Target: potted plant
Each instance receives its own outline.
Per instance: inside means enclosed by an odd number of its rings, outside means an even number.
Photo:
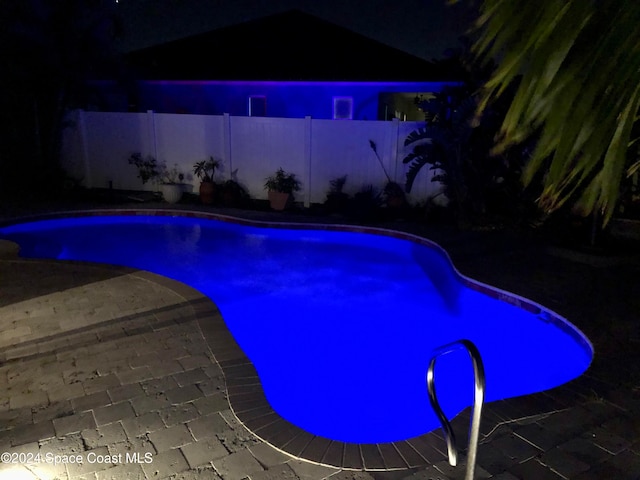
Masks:
[[[228,179],[221,185],[221,196],[223,205],[229,207],[240,207],[245,205],[249,199],[249,195],[245,188],[234,179]]]
[[[277,210],[284,210],[291,200],[292,202],[293,193],[300,190],[300,183],[295,174],[286,172],[281,168],[279,168],[274,175],[267,177],[265,180],[264,188],[268,190],[268,198],[272,209]]]
[[[347,177],[346,175],[330,180],[330,188],[325,203],[328,212],[331,213],[341,212],[346,209],[349,197],[343,190]]]
[[[393,208],[399,208],[405,206],[406,202],[405,194],[402,186],[397,183],[392,181],[388,181],[385,185],[383,192],[386,206]]]
[[[209,160],[205,160],[195,163],[193,167],[194,174],[201,180],[199,191],[201,202],[204,204],[211,204],[214,202],[215,194],[215,189],[214,176],[216,168],[220,168],[220,161],[211,156]]]
[[[150,155],[143,157],[140,152],[135,152],[130,155],[128,161],[129,165],[133,165],[138,169],[138,173],[137,177],[141,179],[143,185],[150,181],[156,181],[161,172],[161,168],[154,157]]]
[[[172,168],[167,168],[164,165],[161,169],[160,178],[160,189],[165,200],[169,203],[176,203],[180,201],[184,192],[184,174],[178,170],[177,164]]]

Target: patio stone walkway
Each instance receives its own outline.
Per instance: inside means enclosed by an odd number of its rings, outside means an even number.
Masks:
[[[34,478],[70,480],[134,479],[317,480],[455,480],[464,478],[464,465],[453,469],[444,457],[427,467],[390,471],[350,471],[319,465],[290,457],[252,435],[236,418],[229,405],[224,375],[206,329],[206,321],[219,314],[211,301],[190,287],[152,273],[114,266],[12,258],[0,248],[0,451],[9,453],[10,463],[1,458],[0,478]],[[425,235],[443,244],[460,270],[471,277],[538,301],[568,318],[591,338],[597,353],[589,372],[559,389],[486,405],[475,478],[536,480],[557,479],[591,480],[602,479],[639,480],[640,476],[640,268],[635,258],[598,267],[527,244],[515,246],[498,234],[474,234],[472,238],[434,232]],[[465,443],[467,411],[453,422],[461,445]]]

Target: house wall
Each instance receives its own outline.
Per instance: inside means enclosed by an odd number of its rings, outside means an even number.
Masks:
[[[86,187],[134,190],[153,190],[155,186],[142,184],[134,167],[126,161],[133,152],[152,155],[170,167],[177,166],[186,176],[186,180],[196,192],[200,181],[192,176],[193,164],[211,156],[222,160],[222,167],[215,178],[222,181],[233,177],[247,188],[252,198],[265,199],[267,194],[263,187],[265,179],[279,168],[295,173],[302,182],[302,190],[295,197],[306,204],[324,202],[330,180],[347,174],[344,191],[352,195],[368,184],[381,190],[386,182],[385,170],[391,179],[403,185],[407,169],[402,160],[408,152],[402,143],[411,131],[421,126],[423,122],[378,121],[340,121],[306,118],[301,119],[220,115],[201,115],[148,113],[116,113],[75,111],[73,126],[67,129],[64,137],[63,166]],[[434,173],[426,168],[420,173],[408,198],[412,203],[423,201],[441,191],[441,185],[430,181]],[[375,141],[384,170],[370,147],[369,140]]]
[[[111,102],[116,96],[105,97],[106,104],[97,108],[104,110],[124,110],[143,111],[152,110],[163,113],[180,113],[214,115],[228,114],[235,116],[248,116],[249,96],[263,96],[266,101],[266,115],[270,117],[303,118],[307,116],[319,119],[333,119],[333,97],[349,97],[353,99],[353,120],[375,120],[391,118],[397,110],[407,115],[407,120],[418,120],[425,118],[415,105],[404,105],[384,104],[380,99],[393,99],[392,93],[406,93],[414,96],[421,93],[439,92],[447,82],[328,82],[238,81],[141,81],[136,84],[135,93],[130,93],[128,101],[121,100],[118,105]],[[107,85],[102,85],[103,92],[108,92]]]

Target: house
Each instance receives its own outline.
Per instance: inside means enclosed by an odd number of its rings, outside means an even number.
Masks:
[[[429,62],[298,10],[284,12],[128,53],[126,60],[131,80],[123,90],[121,83],[101,82],[101,95],[94,103],[93,109],[123,111],[153,111],[161,113],[184,113],[193,114],[301,118],[371,120],[420,120],[424,117],[417,107],[416,99],[440,90],[442,86],[460,79],[458,69],[446,62]]]

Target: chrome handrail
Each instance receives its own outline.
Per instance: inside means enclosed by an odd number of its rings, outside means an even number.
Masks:
[[[473,480],[476,461],[482,407],[484,402],[485,382],[484,366],[478,349],[470,340],[462,339],[440,347],[436,349],[431,358],[426,380],[430,403],[441,423],[447,445],[448,457],[451,466],[457,466],[457,450],[455,436],[450,423],[439,405],[436,395],[434,371],[437,358],[441,356],[463,348],[468,352],[471,358],[474,371],[474,380],[475,386],[469,437],[469,442],[465,480]]]

